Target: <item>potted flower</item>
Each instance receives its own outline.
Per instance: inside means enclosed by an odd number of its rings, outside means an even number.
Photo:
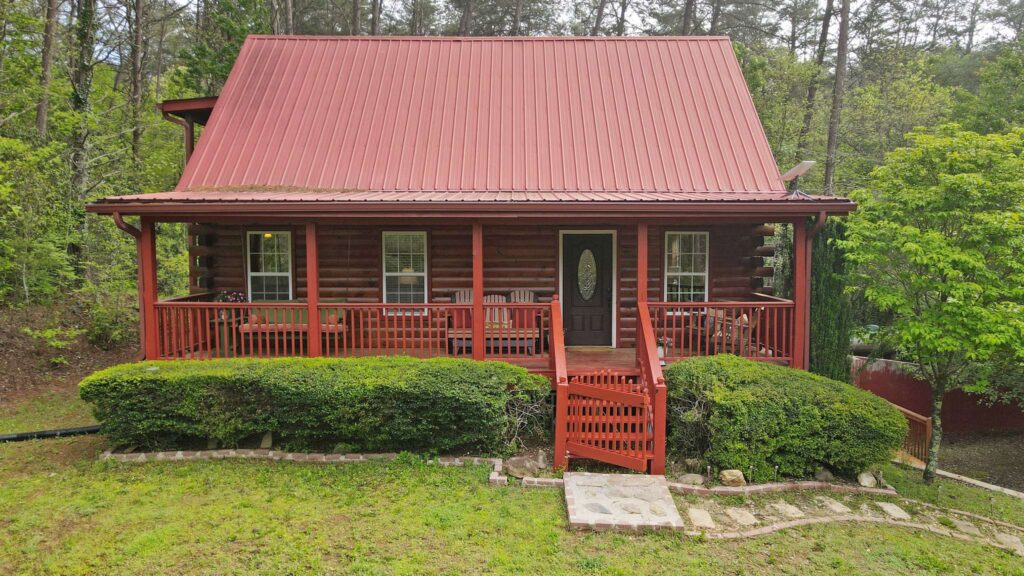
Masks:
[[[237,311],[235,306],[224,306],[216,309],[215,330],[218,330],[219,352],[221,357],[231,357],[235,355],[230,344],[236,340],[232,336],[235,325],[243,321],[244,309]],[[240,304],[249,302],[244,293],[236,291],[221,291],[214,296],[213,301],[217,303],[234,304]]]
[[[664,337],[659,337],[656,339],[657,347],[657,354],[659,359],[664,359],[665,355],[665,350],[667,346],[671,346],[673,342],[672,339]]]

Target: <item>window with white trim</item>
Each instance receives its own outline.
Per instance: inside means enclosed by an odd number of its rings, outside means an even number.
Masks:
[[[423,231],[385,231],[382,238],[383,249],[384,291],[384,303],[411,304],[425,303],[427,299],[427,233]]]
[[[280,301],[292,299],[292,254],[291,231],[248,231],[246,239],[247,259],[248,292],[250,301]]]
[[[666,302],[702,302],[708,300],[708,232],[684,232],[670,231],[665,234],[665,283],[664,288]]]

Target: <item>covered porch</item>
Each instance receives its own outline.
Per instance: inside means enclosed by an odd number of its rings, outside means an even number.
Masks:
[[[800,367],[806,362],[800,302],[806,292],[798,281],[795,301],[775,297],[760,282],[772,270],[763,263],[772,248],[762,242],[772,227],[753,223],[664,223],[603,224],[569,230],[569,225],[422,225],[423,233],[387,226],[372,229],[327,222],[255,222],[239,226],[190,225],[191,294],[160,300],[155,295],[155,222],[143,218],[139,233],[144,352],[147,359],[205,359],[246,357],[407,355],[417,357],[450,357],[508,361],[555,379],[558,356],[563,355],[567,374],[603,369],[632,374],[639,370],[641,331],[651,329],[650,350],[662,363],[692,356],[727,353]],[[610,237],[608,263],[570,251],[567,234]],[[421,255],[387,252],[391,233],[423,243]],[[605,317],[574,305],[588,289],[592,294],[585,304],[607,299]],[[576,275],[592,264],[597,270],[596,286],[584,286]],[[260,245],[263,236],[288,242],[287,250]],[[797,244],[798,272],[807,261],[802,242]]]

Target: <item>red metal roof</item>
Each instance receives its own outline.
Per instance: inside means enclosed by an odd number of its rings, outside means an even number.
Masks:
[[[667,192],[698,200],[778,200],[784,187],[728,38],[721,37],[649,38],[440,38],[251,36],[246,40],[208,124],[177,188],[181,195],[162,194],[164,200],[200,198],[214,189],[232,189],[278,187],[308,190],[353,190],[377,192],[432,191],[442,195],[404,196],[412,200],[451,200],[472,198],[450,193],[503,191],[527,199],[543,197],[529,192],[573,193],[564,199],[597,201],[606,193]]]

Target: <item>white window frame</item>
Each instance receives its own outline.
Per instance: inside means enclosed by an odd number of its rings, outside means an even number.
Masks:
[[[293,276],[294,262],[294,254],[292,232],[288,230],[247,230],[245,240],[245,256],[247,292],[248,301],[252,302],[252,278],[255,276],[272,277],[280,277],[287,276],[288,280],[288,301],[294,300],[294,280]],[[250,237],[255,235],[261,237],[267,233],[272,234],[279,234],[287,237],[288,263],[288,267],[287,272],[252,272],[251,265]]]
[[[428,303],[429,281],[429,249],[427,231],[383,231],[381,237],[381,247],[382,281],[381,287],[382,293],[382,303],[389,304],[388,300],[387,279],[391,276],[419,276],[423,278],[423,303]],[[387,262],[386,239],[389,235],[396,236],[413,236],[422,238],[424,247],[423,258],[423,272],[387,272]]]
[[[708,302],[709,282],[710,240],[708,232],[694,231],[675,231],[671,230],[665,232],[664,244],[663,267],[663,300],[670,303],[668,286],[670,277],[681,277],[685,276],[696,277],[702,276],[704,279],[704,302]],[[669,272],[669,245],[670,239],[673,235],[680,236],[688,235],[691,236],[703,236],[705,240],[704,245],[706,249],[704,256],[705,265],[703,272]]]

